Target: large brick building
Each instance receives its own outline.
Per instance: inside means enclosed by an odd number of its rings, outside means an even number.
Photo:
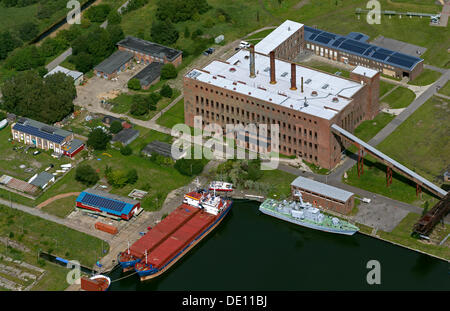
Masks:
[[[279,124],[279,152],[286,155],[294,155],[307,161],[328,169],[333,168],[339,161],[344,147],[331,131],[330,127],[334,123],[351,132],[363,121],[371,119],[379,112],[378,96],[379,92],[379,72],[363,67],[357,67],[351,74],[350,79],[340,77],[314,69],[274,58],[274,52],[268,56],[241,50],[226,61],[213,61],[202,69],[191,70],[184,78],[185,112],[185,123],[190,126],[200,127],[214,122],[225,128],[226,124]],[[246,148],[255,151],[266,152],[249,138],[243,143]],[[194,124],[194,116],[203,116],[203,124]],[[269,145],[272,150],[277,146]],[[267,137],[273,135],[269,131]]]
[[[389,50],[366,42],[369,37],[361,33],[352,32],[345,36],[332,33],[306,26],[304,26],[305,49],[312,51],[317,55],[328,59],[341,62],[355,66],[360,65],[382,72],[383,74],[397,78],[407,77],[411,80],[415,79],[423,71],[423,59],[395,51]]]

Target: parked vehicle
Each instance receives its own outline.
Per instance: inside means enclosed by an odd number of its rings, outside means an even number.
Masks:
[[[33,152],[33,155],[37,155],[41,153],[41,152],[37,150],[38,151]]]
[[[241,41],[239,47],[239,48],[243,49],[241,48],[248,48],[250,47],[250,43],[249,43],[245,41]]]

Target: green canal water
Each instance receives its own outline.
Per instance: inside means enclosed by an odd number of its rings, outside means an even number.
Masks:
[[[344,236],[312,230],[282,221],[260,213],[256,202],[242,201],[235,201],[234,206],[224,221],[207,237],[165,273],[156,279],[140,282],[136,274],[112,283],[110,290],[137,290],[141,291],[166,290],[309,290],[450,290],[450,272],[448,263],[358,233],[352,236]],[[381,266],[381,285],[367,285],[366,276],[369,271],[366,267],[367,261],[377,259]],[[118,268],[109,275],[113,281],[125,276]]]

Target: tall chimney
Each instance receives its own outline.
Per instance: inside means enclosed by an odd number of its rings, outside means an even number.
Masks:
[[[274,51],[271,51],[270,54],[270,83],[272,84],[276,84],[275,73],[275,58]]]
[[[291,63],[291,85],[290,89],[293,90],[297,90],[296,83],[296,65],[293,63]]]
[[[254,45],[251,45],[250,48],[250,77],[252,78],[256,77],[255,70],[255,50]]]
[[[301,78],[301,93],[303,93],[304,92],[303,87],[303,75]]]

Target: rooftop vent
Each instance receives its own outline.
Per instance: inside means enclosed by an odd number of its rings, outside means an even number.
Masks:
[[[322,89],[324,89],[328,88],[329,84],[326,84],[322,86]]]
[[[249,59],[249,55],[245,55],[244,58],[245,59]]]
[[[264,70],[264,72],[268,72],[270,69],[270,67],[266,67]]]
[[[237,70],[233,67],[232,67],[228,70],[231,72],[235,72]]]
[[[284,72],[280,75],[283,77],[287,76],[288,74],[288,72]]]
[[[318,95],[317,91],[312,91],[311,93],[311,97],[312,96],[314,97]]]
[[[236,65],[240,63],[240,60],[237,60],[236,63],[235,61],[233,65]]]
[[[337,97],[333,97],[332,102],[336,103],[340,101],[339,100]]]
[[[305,84],[309,84],[312,80],[311,79],[307,79],[305,82]]]

